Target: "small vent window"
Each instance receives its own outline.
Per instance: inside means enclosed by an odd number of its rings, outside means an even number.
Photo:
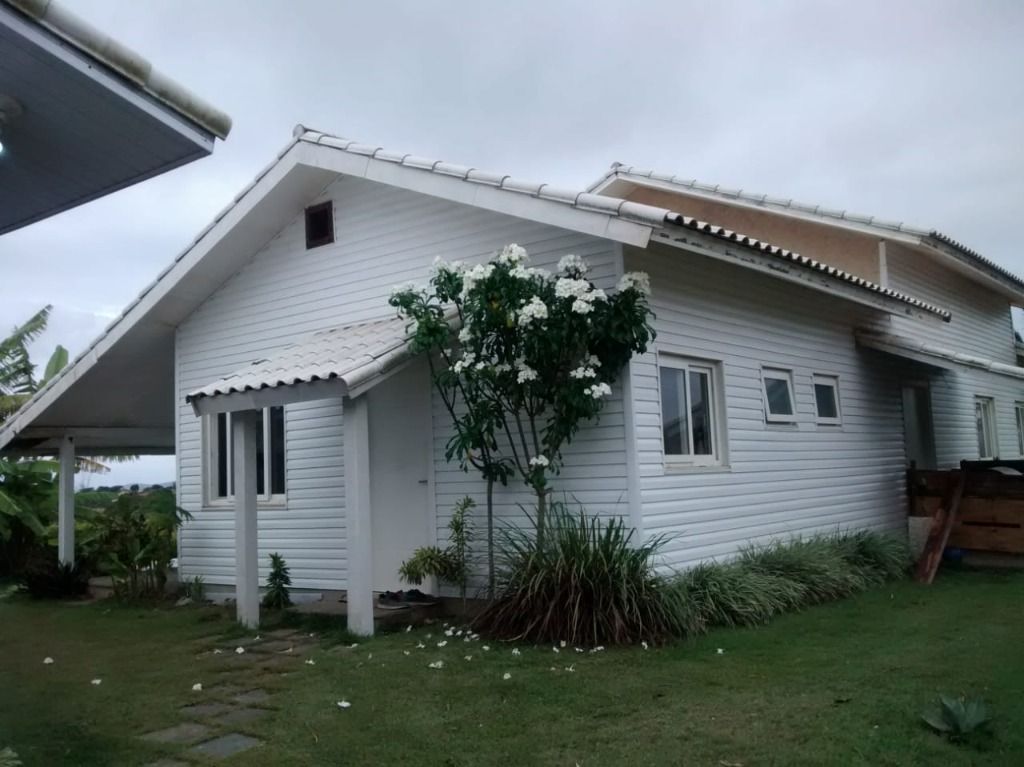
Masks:
[[[306,249],[310,249],[334,242],[333,206],[331,201],[309,207],[305,211],[305,221]]]

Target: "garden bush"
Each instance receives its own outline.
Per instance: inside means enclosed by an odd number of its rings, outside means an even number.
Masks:
[[[498,593],[473,624],[479,632],[501,639],[593,645],[653,641],[697,635],[714,626],[732,627],[765,624],[777,615],[818,603],[840,599],[905,574],[911,560],[905,542],[895,537],[864,530],[776,542],[746,549],[734,561],[705,563],[669,577],[658,574],[655,568],[656,556],[668,539],[658,536],[636,547],[631,541],[635,532],[621,520],[573,515],[557,504],[552,510],[550,533],[539,545],[535,537],[522,530],[504,530]]]
[[[579,646],[659,640],[696,630],[685,604],[677,603],[675,593],[655,570],[653,558],[666,540],[660,536],[635,547],[632,543],[633,531],[620,519],[606,519],[571,513],[555,503],[549,512],[548,534],[538,543],[537,537],[516,529],[504,530],[499,550],[501,562],[497,594],[475,621],[476,630],[497,638],[545,642],[564,642]]]
[[[83,596],[88,593],[88,571],[82,563],[68,564],[59,562],[56,549],[38,547],[29,556],[20,580],[32,598],[43,599],[65,599]]]

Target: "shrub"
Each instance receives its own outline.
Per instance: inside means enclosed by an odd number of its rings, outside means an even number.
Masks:
[[[741,563],[731,564],[701,564],[679,576],[674,584],[679,600],[692,604],[699,618],[699,626],[739,626],[763,624],[776,615],[801,604],[806,593],[805,587],[799,582],[748,567]]]
[[[799,606],[840,599],[864,589],[869,585],[863,574],[853,569],[842,555],[837,538],[825,537],[806,538],[787,541],[777,541],[762,547],[752,547],[743,551],[739,560],[741,566],[751,571],[773,576],[798,584],[803,590],[802,597],[792,605]]]
[[[620,519],[589,518],[581,511],[578,517],[557,504],[551,508],[548,532],[539,545],[537,538],[517,529],[504,530],[500,547],[501,566],[497,596],[475,620],[475,629],[497,638],[550,642],[563,641],[582,646],[664,639],[694,630],[697,617],[654,570],[653,560],[666,539],[658,536],[637,546],[632,543],[634,532]]]
[[[271,553],[270,557],[271,561],[271,569],[268,576],[267,587],[262,603],[264,607],[271,609],[284,609],[292,604],[288,588],[291,584],[290,571],[283,557],[278,553]]]
[[[836,534],[835,541],[844,559],[867,579],[882,582],[903,576],[907,573],[912,563],[912,558],[906,541],[891,535],[885,535],[867,531],[857,531]]]
[[[23,764],[14,750],[9,747],[6,747],[0,750],[0,767],[19,767]]]
[[[58,562],[56,550],[50,549],[38,549],[31,556],[26,566],[22,579],[24,587],[33,598],[42,599],[66,599],[82,596],[88,593],[88,574],[83,563],[68,564]]]
[[[466,593],[470,571],[469,548],[473,535],[470,513],[476,503],[468,496],[456,503],[449,524],[449,545],[443,550],[435,546],[424,547],[416,550],[411,558],[400,565],[399,574],[402,579],[414,585],[419,585],[426,577],[436,577],[439,581],[459,587],[461,597],[465,607]]]
[[[205,585],[205,580],[202,575],[197,575],[187,581],[184,585],[184,595],[196,603],[200,603],[204,602],[206,598]]]

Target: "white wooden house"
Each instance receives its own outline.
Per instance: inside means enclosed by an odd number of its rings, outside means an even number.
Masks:
[[[586,257],[598,286],[612,289],[625,270],[650,273],[657,343],[625,370],[600,422],[584,429],[569,450],[555,490],[594,513],[624,516],[642,534],[671,533],[664,566],[679,567],[731,553],[749,542],[849,527],[901,530],[906,514],[904,478],[906,465],[949,466],[964,458],[1023,455],[1024,369],[1017,366],[1010,307],[1024,303],[1024,281],[941,234],[724,190],[617,165],[588,191],[568,190],[349,141],[298,126],[292,142],[69,369],[0,430],[0,450],[98,453],[114,448],[177,454],[179,503],[195,516],[181,533],[181,575],[237,588],[239,619],[252,624],[258,617],[257,588],[273,551],[287,558],[296,588],[347,590],[351,628],[372,632],[373,591],[400,587],[396,567],[415,547],[444,540],[451,506],[466,494],[482,499],[482,481],[443,460],[450,425],[421,364],[406,354],[404,326],[386,303],[394,284],[427,280],[433,259],[481,261],[512,241],[527,248],[535,265],[552,266],[567,252]],[[514,485],[498,494],[499,513],[504,521],[516,521],[531,496]]]

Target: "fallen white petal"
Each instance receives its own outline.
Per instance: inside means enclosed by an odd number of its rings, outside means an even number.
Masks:
[[[94,686],[99,686],[102,682],[102,680],[98,678],[91,680],[91,684]]]
[[[409,656],[411,654],[410,651],[406,650],[404,650],[403,653],[405,656]]]
[[[54,659],[51,657],[45,657],[43,661],[44,666],[45,665],[49,665],[54,663]]]
[[[235,649],[235,653],[240,655],[245,653],[246,652],[244,647],[239,646]]]
[[[349,646],[349,649],[354,649],[358,647],[359,645],[358,643],[354,643]]]
[[[196,683],[191,688],[193,692],[198,692],[202,691],[203,687],[201,683]]]
[[[408,624],[405,630],[405,633],[407,633],[411,632],[412,628],[413,628],[411,624],[409,626]]]
[[[482,648],[483,651],[489,651],[490,649],[491,648],[487,645],[483,645]]]
[[[426,645],[421,642],[416,645],[417,650],[418,649],[425,649]]]
[[[466,661],[471,661],[473,656],[471,655],[468,655],[464,656]]]
[[[341,709],[347,709],[351,707],[351,703],[346,700],[339,700],[336,705]]]
[[[444,663],[440,660],[429,663],[427,668],[435,669],[439,669],[443,668]]]
[[[446,646],[447,644],[447,640],[442,640],[437,643],[437,647],[442,648]]]
[[[213,650],[213,654],[222,654],[223,650],[219,649],[220,648],[216,648]]]
[[[307,659],[305,662],[306,665],[311,665],[311,666],[315,665],[315,660],[313,659]]]
[[[647,642],[646,641],[642,641],[641,643],[642,647],[645,651],[649,649],[649,646]]]
[[[560,643],[561,648],[565,648],[567,645],[567,641],[565,640],[561,640]]]
[[[503,676],[503,680],[507,680],[511,679],[511,673],[509,672],[505,672]]]
[[[718,648],[716,652],[720,655],[725,653],[724,649],[722,648]]]

